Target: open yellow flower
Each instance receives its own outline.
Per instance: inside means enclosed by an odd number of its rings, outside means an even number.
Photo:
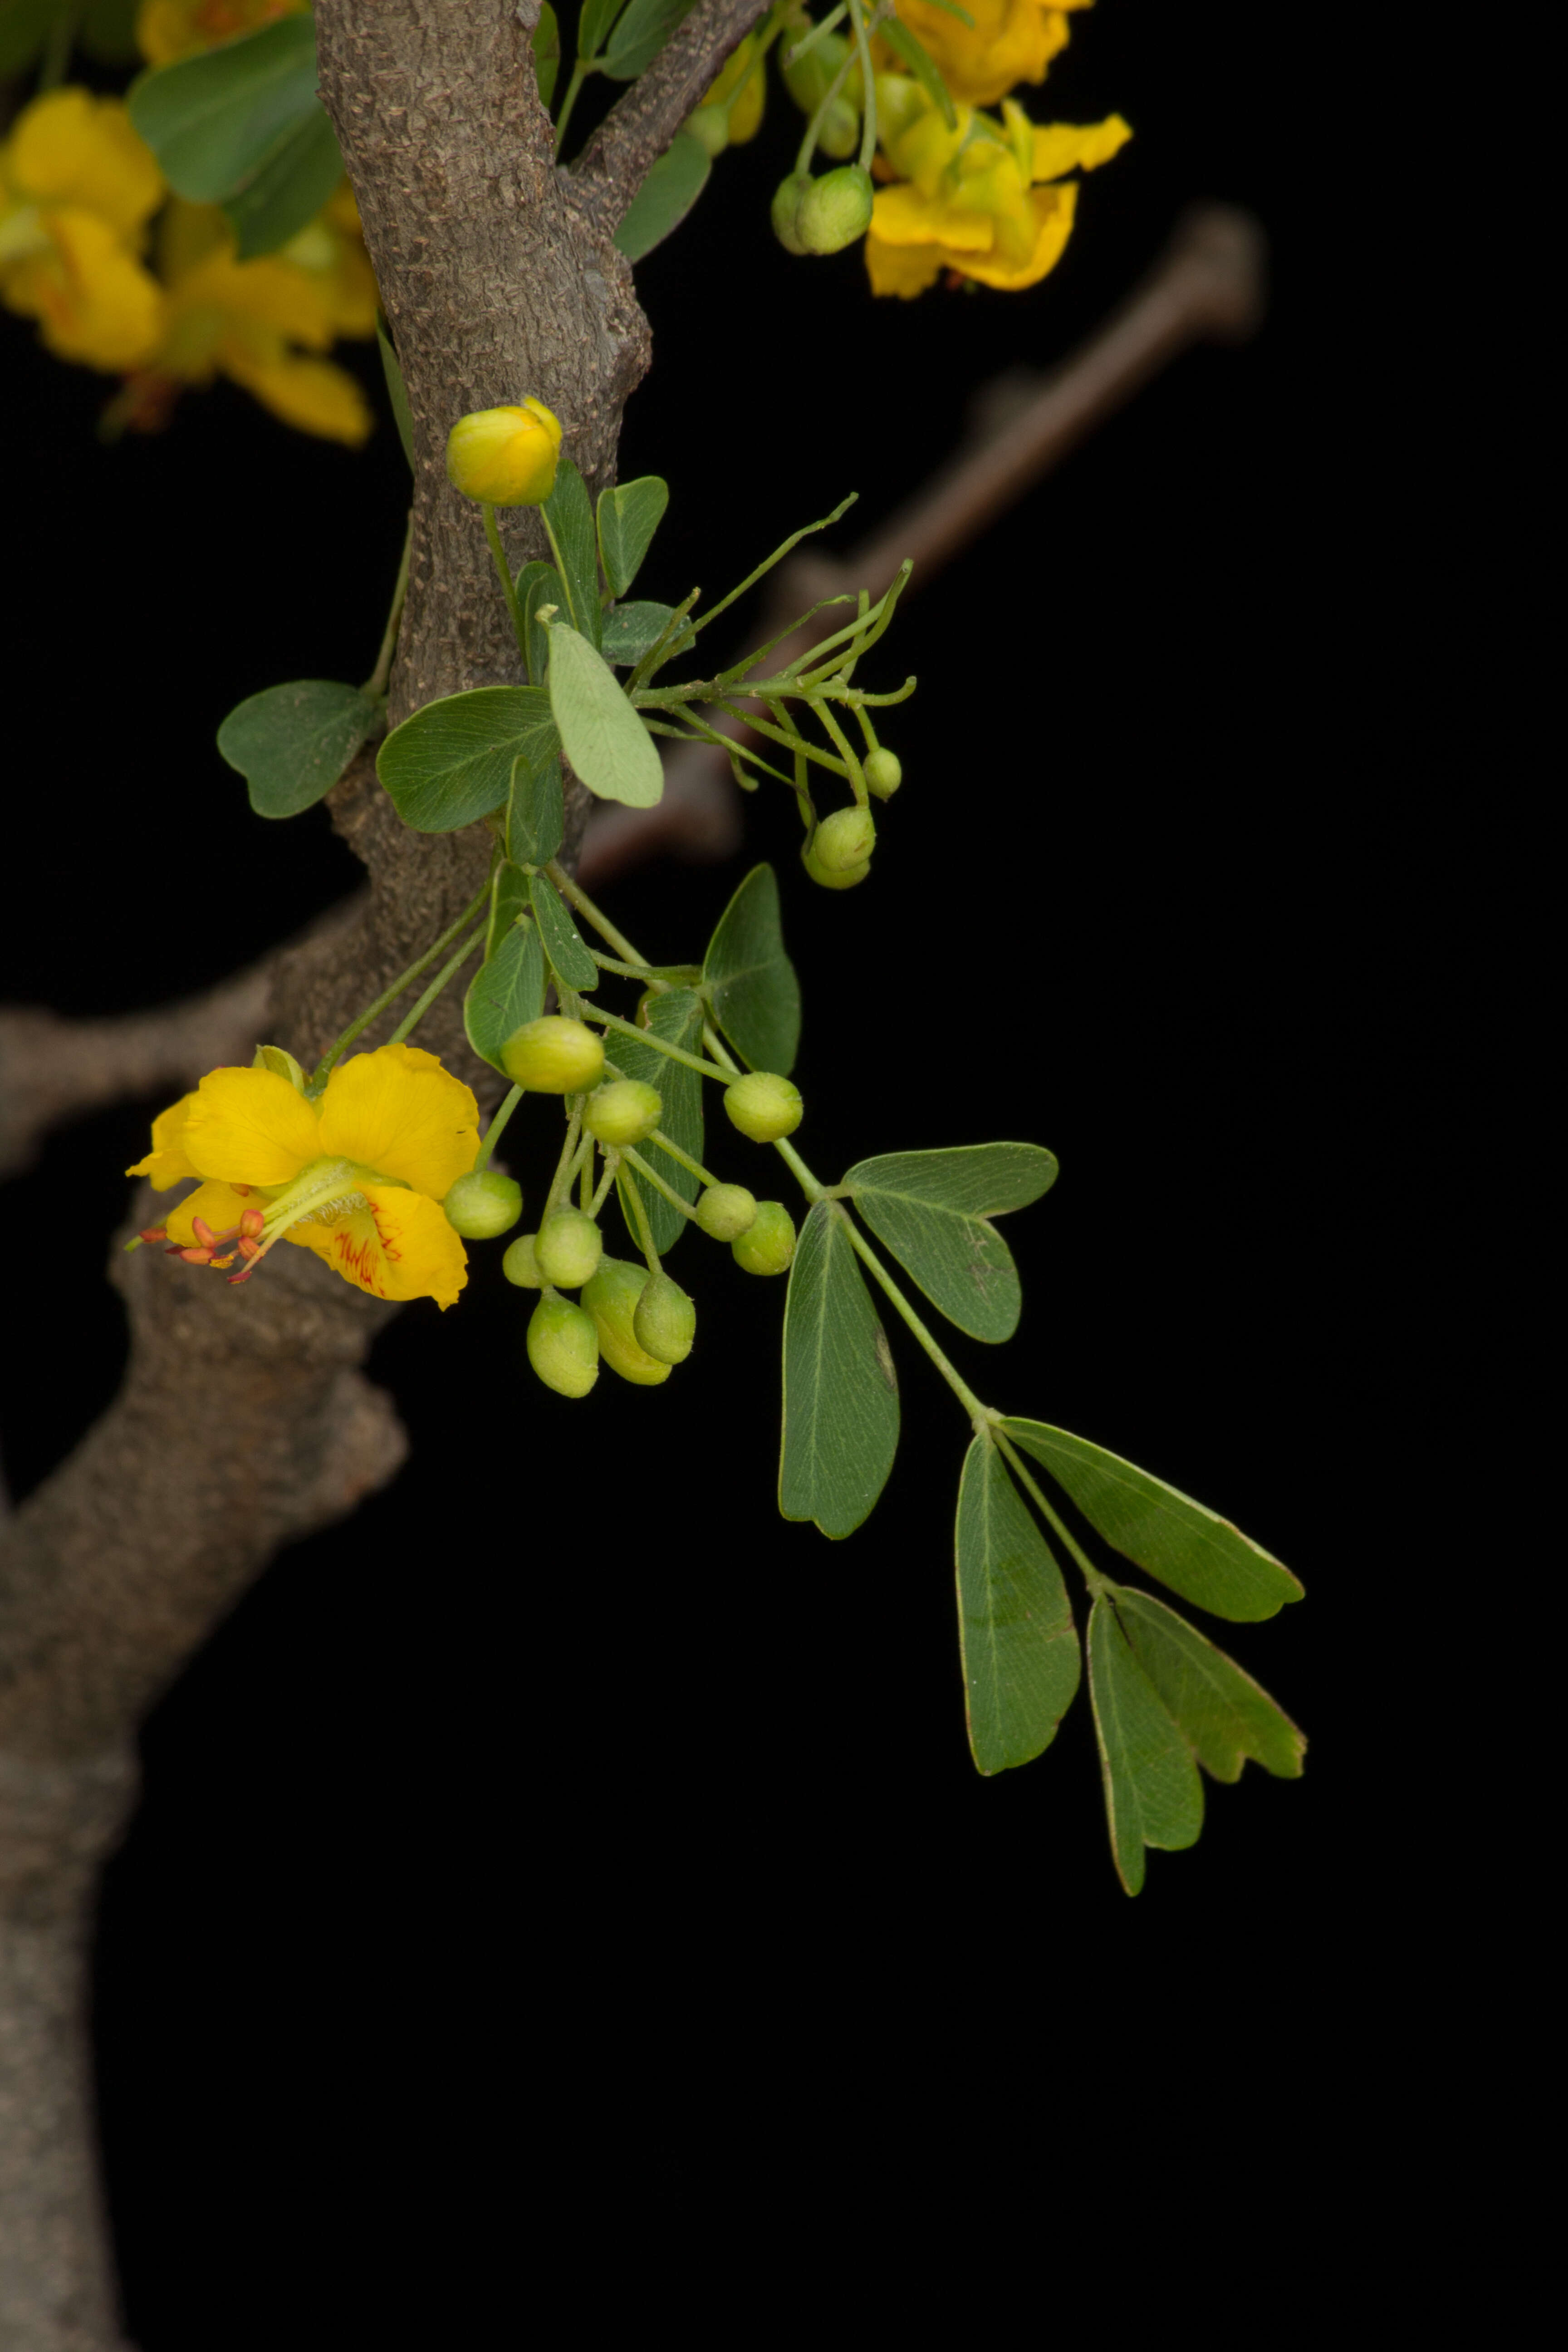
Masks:
[[[1044,80],[1049,61],[1066,46],[1069,37],[1068,12],[1092,5],[1092,0],[963,0],[966,12],[975,19],[972,27],[932,0],[900,0],[898,15],[932,58],[954,98],[976,106],[991,105],[1023,81],[1038,83]]]
[[[447,1191],[472,1166],[479,1149],[476,1097],[428,1052],[397,1043],[352,1058],[335,1067],[318,1102],[310,1100],[286,1077],[262,1068],[220,1068],[154,1121],[152,1150],[127,1173],[149,1178],[158,1191],[195,1176],[200,1184],[146,1239],[166,1239],[188,1263],[225,1267],[244,1261],[230,1281],[246,1281],[279,1238],[310,1248],[345,1279],[371,1296],[394,1301],[430,1296],[443,1309],[454,1302],[467,1280],[467,1254],[440,1205]]]
[[[1097,124],[1034,126],[1014,100],[1004,101],[1002,121],[961,106],[952,130],[911,78],[883,75],[878,83],[882,152],[899,183],[878,191],[865,251],[873,292],[910,299],[932,284],[945,268],[998,289],[1016,290],[1039,281],[1057,265],[1071,234],[1078,190],[1064,175],[1108,162],[1132,134],[1120,115]]]
[[[158,284],[137,258],[146,223],[165,192],[159,169],[120,102],[69,86],[47,92],[23,110],[0,152],[0,300],[15,311],[38,319],[45,343],[59,357],[112,372],[135,366],[155,347],[163,327],[163,299]]]
[[[220,45],[288,15],[304,12],[310,0],[142,0],[135,22],[136,43],[150,65],[157,67]]]
[[[309,354],[324,352],[338,336],[365,337],[374,332],[377,292],[347,186],[280,250],[246,262],[237,259],[232,232],[220,208],[172,201],[160,226],[157,257],[167,288],[163,337],[122,398],[124,417],[142,425],[160,423],[181,387],[209,385],[220,373],[238,383],[285,423],[316,435],[357,446],[374,427],[373,413],[359,384],[343,368]]]

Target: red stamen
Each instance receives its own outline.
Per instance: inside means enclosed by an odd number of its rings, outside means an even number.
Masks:
[[[238,1229],[240,1235],[253,1239],[262,1233],[265,1222],[263,1213],[253,1209],[243,1212]],[[235,1187],[237,1191],[247,1188]]]
[[[258,1257],[263,1254],[260,1246],[250,1235],[242,1235],[239,1242],[239,1251],[247,1260]]]
[[[205,1247],[182,1247],[175,1252],[185,1263],[195,1265],[206,1265],[212,1264],[212,1251]]]
[[[156,1225],[141,1231],[139,1238],[145,1244],[164,1243],[168,1238],[166,1226]]]
[[[198,1215],[192,1218],[194,1233],[198,1243],[210,1251],[217,1238],[214,1231],[203,1218]]]

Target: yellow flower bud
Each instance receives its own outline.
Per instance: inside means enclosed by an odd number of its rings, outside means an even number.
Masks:
[[[642,1291],[634,1316],[634,1333],[638,1345],[656,1360],[674,1365],[682,1361],[690,1354],[695,1334],[695,1306],[689,1297],[668,1275],[650,1276]]]
[[[704,1189],[696,1204],[695,1216],[700,1228],[717,1241],[732,1242],[750,1229],[758,1213],[755,1198],[746,1187],[733,1184],[716,1184]]]
[[[662,1099],[655,1087],[640,1080],[622,1080],[603,1085],[590,1097],[583,1110],[584,1125],[595,1139],[610,1149],[632,1148],[646,1139],[658,1125],[663,1110]]]
[[[605,1256],[582,1295],[583,1305],[594,1320],[602,1358],[618,1376],[637,1385],[659,1385],[668,1379],[672,1366],[648,1354],[637,1341],[634,1329],[635,1310],[648,1280],[646,1268]]]
[[[531,1091],[565,1095],[587,1091],[595,1086],[603,1074],[605,1058],[602,1039],[581,1022],[560,1015],[544,1015],[520,1027],[503,1045],[500,1058],[509,1077]]]
[[[549,1294],[542,1298],[529,1323],[526,1344],[530,1361],[540,1381],[557,1392],[575,1399],[590,1392],[598,1376],[599,1342],[593,1318],[579,1306]]]
[[[775,1141],[794,1132],[802,1119],[804,1106],[799,1091],[789,1079],[776,1074],[755,1072],[740,1078],[726,1088],[723,1099],[726,1113],[738,1130],[755,1141]]]
[[[816,865],[829,873],[845,873],[867,864],[876,845],[876,826],[869,810],[856,806],[834,812],[818,826],[812,845]]]
[[[780,1202],[759,1202],[753,1225],[732,1244],[732,1255],[739,1267],[757,1276],[771,1276],[785,1272],[793,1260],[796,1239],[795,1224],[786,1208]]]
[[[521,404],[473,412],[459,419],[450,431],[447,447],[447,469],[449,481],[463,496],[497,506],[542,505],[552,493],[563,430],[554,415],[539,400],[531,396]]]
[[[598,1267],[602,1253],[602,1239],[597,1226],[584,1212],[569,1208],[549,1217],[534,1239],[534,1262],[545,1284],[574,1290],[589,1281]]]

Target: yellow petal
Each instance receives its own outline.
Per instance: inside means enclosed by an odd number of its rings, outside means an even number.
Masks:
[[[1057,265],[1069,237],[1073,223],[1079,183],[1071,182],[1035,190],[1030,197],[1036,223],[1033,245],[1020,259],[1000,249],[984,256],[951,254],[952,266],[965,276],[1002,290],[1017,290],[1038,282]]]
[[[348,1211],[328,1223],[312,1221],[289,1227],[286,1239],[311,1249],[342,1276],[372,1297],[398,1301],[429,1296],[444,1309],[454,1302],[467,1281],[467,1254],[437,1200],[399,1187],[364,1182],[365,1206]]]
[[[874,197],[871,234],[885,245],[939,245],[961,252],[986,252],[994,242],[994,222],[984,214],[923,195],[919,189],[907,184],[878,191]]]
[[[323,1154],[315,1110],[286,1078],[263,1069],[226,1067],[205,1076],[186,1117],[185,1149],[201,1174],[254,1186],[287,1185],[307,1162]]]
[[[469,1171],[478,1151],[477,1104],[471,1090],[444,1069],[437,1057],[423,1050],[397,1043],[353,1057],[334,1069],[321,1101],[320,1151],[346,1158],[440,1201],[457,1178]]]
[[[899,14],[931,55],[954,97],[976,105],[991,105],[1021,81],[1043,81],[1048,62],[1066,45],[1069,34],[1062,0],[1047,6],[1042,0],[964,0],[965,9],[976,20],[970,27],[931,0],[900,0]],[[1088,0],[1065,0],[1066,8],[1089,4]]]
[[[281,421],[298,429],[354,447],[363,444],[374,428],[374,415],[356,380],[331,362],[289,356],[257,362],[247,355],[240,356],[226,345],[220,354],[223,370]]]
[[[53,209],[38,215],[49,239],[44,249],[8,268],[4,274],[4,298],[10,308],[39,320],[43,341],[59,357],[111,373],[145,364],[156,350],[163,327],[163,299],[156,281],[125,248],[111,226],[86,210]]]
[[[166,192],[156,161],[133,128],[124,105],[117,100],[94,98],[88,90],[74,87],[51,90],[32,102],[18,119],[6,151],[5,173],[12,184],[37,203],[79,208],[101,217],[122,239],[132,235],[154,210]]]
[[[192,1092],[153,1119],[152,1133],[152,1148],[148,1154],[124,1172],[129,1176],[148,1178],[156,1191],[166,1191],[177,1182],[196,1177],[199,1172],[189,1158],[184,1147],[184,1130],[187,1115],[197,1097]]]
[[[1057,124],[1035,127],[1033,176],[1036,182],[1051,182],[1076,169],[1094,169],[1112,158],[1132,136],[1131,129],[1118,113],[1093,125]]]
[[[867,236],[864,250],[873,295],[892,295],[906,299],[913,299],[935,282],[943,266],[944,257],[941,247],[933,244],[892,245],[881,242],[873,231]]]
[[[266,1205],[251,1188],[238,1189],[225,1182],[206,1181],[174,1208],[163,1220],[171,1243],[192,1247],[197,1241],[193,1220],[199,1215],[216,1234],[224,1234],[237,1227],[243,1212]]]

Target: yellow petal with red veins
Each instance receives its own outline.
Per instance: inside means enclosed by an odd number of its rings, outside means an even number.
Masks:
[[[328,1224],[311,1221],[289,1228],[286,1239],[310,1248],[345,1279],[370,1296],[399,1302],[429,1296],[444,1309],[455,1302],[467,1279],[467,1253],[437,1200],[396,1186],[363,1182],[365,1205],[344,1213]]]
[[[263,1069],[229,1067],[205,1076],[185,1120],[185,1149],[201,1175],[264,1187],[287,1185],[308,1161],[319,1157],[329,1148],[320,1141],[316,1112],[287,1078]]]
[[[1121,115],[1114,115],[1095,125],[1056,124],[1034,127],[1033,179],[1037,182],[1050,182],[1075,169],[1094,169],[1111,159],[1132,136],[1131,128]]]
[[[479,1148],[477,1103],[471,1090],[444,1069],[436,1056],[423,1050],[397,1043],[353,1057],[334,1069],[321,1099],[319,1151],[348,1159],[440,1201],[458,1177],[470,1171]]]
[[[186,1247],[196,1244],[194,1220],[199,1216],[215,1234],[223,1234],[237,1228],[245,1211],[264,1208],[266,1203],[252,1191],[240,1192],[226,1182],[206,1181],[180,1203],[163,1220],[170,1242]]]
[[[1070,182],[1033,191],[1031,200],[1036,221],[1033,246],[1025,257],[1016,260],[1000,249],[984,256],[952,254],[952,265],[963,275],[1003,290],[1017,290],[1038,282],[1058,264],[1070,235],[1075,213],[1079,184]]]
[[[151,1151],[125,1171],[128,1176],[148,1178],[155,1190],[164,1192],[179,1181],[196,1177],[199,1172],[189,1158],[184,1142],[186,1116],[197,1098],[194,1092],[155,1118],[153,1125]]]
[[[871,234],[885,245],[937,245],[958,253],[988,252],[994,241],[994,223],[987,215],[923,195],[917,187],[905,184],[879,191],[874,196]]]

